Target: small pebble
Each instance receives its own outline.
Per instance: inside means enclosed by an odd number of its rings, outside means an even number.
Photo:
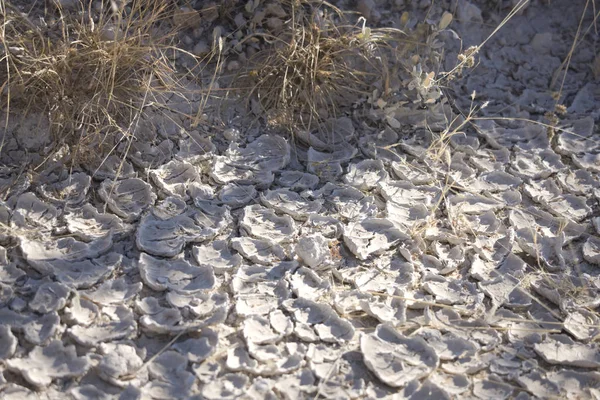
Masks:
[[[240,66],[240,63],[234,59],[227,64],[227,70],[231,72],[234,71],[239,70]]]
[[[193,47],[192,52],[194,55],[199,56],[204,56],[208,54],[210,52],[210,48],[206,42],[207,41],[201,40]]]
[[[226,139],[230,141],[233,141],[238,139],[240,135],[240,131],[238,129],[234,128],[230,128],[223,131],[223,135],[225,138]]]

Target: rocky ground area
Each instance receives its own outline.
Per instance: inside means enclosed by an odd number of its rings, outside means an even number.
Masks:
[[[600,194],[600,57],[595,9],[586,1],[531,1],[487,40],[518,1],[429,1],[339,0],[338,8],[359,11],[371,26],[429,30],[432,63],[419,63],[396,85],[410,89],[386,100],[370,94],[350,113],[327,118],[327,129],[299,131],[292,138],[271,128],[252,111],[243,115],[241,106],[222,110],[195,96],[166,98],[166,107],[147,111],[139,124],[140,138],[125,151],[121,148],[97,167],[72,167],[54,159],[43,163],[47,139],[41,133],[47,123],[41,115],[3,128],[0,219],[0,398],[4,399],[291,399],[600,398],[600,315],[600,217],[598,213]],[[277,2],[251,1],[224,21],[206,11],[181,39],[191,54],[204,54],[211,47],[207,32],[224,34],[258,16],[277,28]],[[194,128],[192,119],[205,104],[203,120],[222,121],[207,128]],[[433,84],[459,61],[466,67],[443,85]],[[223,68],[232,74],[244,64],[242,51]],[[464,50],[484,43],[476,54]]]

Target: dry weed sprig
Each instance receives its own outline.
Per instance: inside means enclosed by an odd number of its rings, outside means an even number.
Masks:
[[[459,63],[454,68],[448,72],[441,74],[440,78],[435,82],[439,84],[444,80],[448,81],[453,79],[457,76],[461,74],[464,68],[471,68],[475,65],[475,61],[474,57],[478,54],[482,47],[516,15],[528,5],[529,0],[519,0],[503,20],[495,28],[486,39],[482,41],[479,45],[469,47],[458,56]]]
[[[165,31],[165,23],[172,15],[172,3],[159,0],[133,0],[126,9],[113,2],[102,4],[102,11],[92,10],[92,3],[81,0],[78,11],[57,10],[57,17],[54,23],[39,21],[21,13],[6,0],[0,0],[2,11],[0,33],[3,57],[0,66],[0,84],[3,89],[1,106],[10,112],[11,105],[19,105],[18,109],[28,112],[40,112],[48,115],[51,125],[51,135],[57,148],[64,144],[70,145],[73,153],[87,153],[91,145],[99,155],[98,149],[112,151],[116,143],[131,134],[127,128],[138,114],[142,101],[150,95],[177,89],[173,79],[176,71],[168,57],[175,31]]]

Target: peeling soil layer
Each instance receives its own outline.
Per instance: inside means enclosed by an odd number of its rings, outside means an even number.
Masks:
[[[73,162],[60,152],[49,153],[48,120],[44,113],[2,123],[0,230],[0,399],[15,399],[347,399],[454,398],[459,399],[600,398],[600,313],[600,51],[596,1],[341,0],[331,2],[342,11],[357,11],[357,25],[401,29],[410,43],[402,60],[390,61],[390,75],[372,81],[373,90],[357,96],[346,110],[316,110],[323,123],[290,131],[262,112],[260,92],[241,102],[239,87],[226,97],[219,94],[247,72],[244,68],[267,41],[244,40],[253,32],[270,33],[289,23],[288,9],[276,1],[258,0],[247,3],[192,1],[177,18],[188,27],[178,37],[186,51],[174,57],[185,76],[185,90],[147,105],[134,123],[136,141],[121,140],[101,163]],[[215,69],[194,70],[195,55]],[[228,49],[214,58],[214,46]],[[372,34],[363,26],[360,39]]]

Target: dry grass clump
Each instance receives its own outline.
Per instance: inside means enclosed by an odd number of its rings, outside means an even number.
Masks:
[[[268,123],[291,129],[311,129],[327,118],[339,116],[350,109],[362,97],[368,96],[373,91],[376,81],[382,86],[390,79],[389,66],[389,57],[396,41],[405,37],[401,31],[393,29],[370,29],[364,25],[366,21],[325,2],[317,0],[291,0],[278,3],[287,17],[269,21],[272,28],[269,32],[252,35],[244,39],[259,42],[264,47],[248,59],[248,67],[237,81],[238,87],[244,89],[244,97],[255,102],[254,111],[266,116]],[[353,17],[357,22],[351,23]]]
[[[76,10],[56,9],[39,19],[21,12],[7,0],[0,0],[0,35],[2,58],[0,65],[0,80],[2,91],[2,108],[24,110],[26,114],[30,112],[41,112],[49,116],[54,144],[78,145],[83,148],[93,146],[95,154],[99,148],[112,149],[116,142],[131,134],[131,127],[145,102],[152,100],[152,95],[160,91],[173,90],[173,68],[167,56],[173,35],[162,30],[163,22],[172,15],[172,3],[164,0],[135,0],[129,3],[127,9],[113,1],[103,2],[101,10],[93,8],[91,1],[82,0]]]

